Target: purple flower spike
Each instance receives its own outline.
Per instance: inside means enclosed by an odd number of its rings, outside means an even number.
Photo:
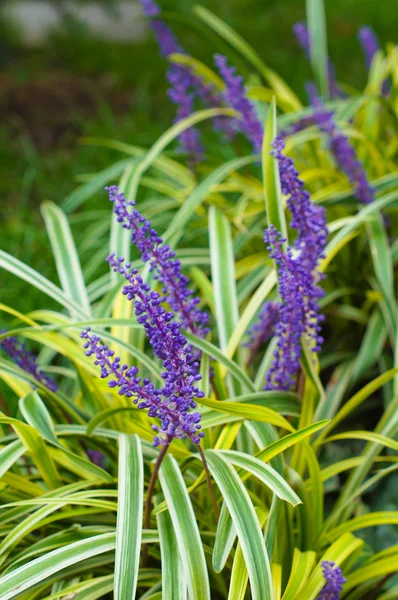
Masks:
[[[159,15],[161,11],[159,6],[152,0],[140,0],[141,4],[143,10],[145,15],[149,17],[153,17]]]
[[[254,356],[261,346],[274,336],[275,332],[275,329],[279,319],[279,311],[280,305],[276,302],[265,302],[262,307],[256,321],[249,330],[248,333],[249,340],[244,345],[250,349],[250,355],[248,360],[248,364],[252,362]]]
[[[307,26],[304,22],[298,22],[292,28],[298,44],[304,52],[308,60],[310,60],[310,38]],[[339,90],[337,83],[334,65],[328,57],[327,70],[328,68],[328,83],[329,91],[331,98],[338,98],[343,96],[341,90]]]
[[[334,562],[323,561],[321,565],[326,582],[316,600],[339,600],[340,596],[343,586],[346,582],[341,570]]]
[[[374,191],[368,182],[367,177],[362,164],[357,157],[355,150],[348,139],[338,127],[335,121],[333,112],[327,111],[320,99],[314,96],[313,103],[315,114],[315,120],[318,127],[322,131],[327,135],[329,148],[341,170],[346,174],[355,191],[355,194],[362,203],[368,204],[374,201]]]
[[[38,364],[35,356],[27,350],[25,344],[21,343],[14,337],[7,337],[0,341],[0,345],[7,355],[16,363],[19,368],[33,376],[36,380],[53,392],[57,390],[58,386],[52,379],[43,372]],[[4,330],[0,332],[4,334]]]
[[[189,70],[185,65],[171,64],[168,70],[167,78],[171,86],[168,94],[171,100],[177,106],[176,122],[189,116],[194,112],[194,101],[198,97],[206,107],[219,108],[223,102],[213,85],[206,84]],[[161,11],[158,5],[151,0],[140,0],[145,15],[151,18],[151,27],[155,35],[162,56],[168,58],[172,53],[187,54],[170,28],[159,17]],[[203,151],[198,130],[193,127],[180,134],[181,149],[190,155],[192,163],[198,162],[203,155]],[[215,117],[214,122],[214,130],[223,131],[228,139],[232,139],[234,131],[230,119],[225,117]]]
[[[216,55],[214,59],[219,72],[225,83],[225,90],[223,94],[224,99],[227,105],[239,112],[241,116],[236,121],[237,128],[245,134],[251,143],[256,153],[260,152],[262,147],[263,133],[263,127],[258,117],[254,106],[247,97],[244,89],[243,78],[236,74],[236,68],[228,66],[227,58],[222,55]]]
[[[379,44],[378,39],[374,31],[370,26],[364,26],[360,28],[358,34],[358,38],[362,46],[365,58],[366,66],[368,70],[372,63],[374,56],[379,49]]]
[[[123,275],[129,283],[122,290],[129,300],[134,301],[134,309],[138,323],[142,324],[156,357],[160,359],[164,370],[161,375],[164,381],[164,387],[156,390],[148,379],[140,380],[137,367],[130,368],[126,365],[120,365],[120,357],[114,357],[114,352],[105,345],[101,345],[99,336],[90,334],[90,327],[81,333],[81,337],[86,340],[84,345],[87,356],[95,355],[95,364],[101,367],[101,378],[112,377],[108,384],[112,388],[119,387],[119,394],[132,399],[139,409],[148,409],[148,416],[160,419],[160,427],[153,425],[152,429],[160,434],[154,438],[154,445],[169,444],[172,439],[189,437],[194,444],[198,444],[203,436],[200,423],[201,413],[188,411],[196,407],[195,398],[201,398],[204,394],[195,385],[201,378],[198,369],[199,365],[190,346],[180,330],[180,325],[174,320],[174,314],[166,310],[162,303],[166,300],[147,285],[139,275],[137,269],[133,269],[129,263],[124,264],[124,259],[110,255],[107,260],[114,271]]]
[[[150,263],[150,270],[154,272],[156,277],[163,285],[163,291],[172,309],[177,315],[183,327],[198,336],[203,337],[207,334],[207,314],[201,311],[198,307],[200,299],[193,296],[193,292],[187,286],[189,282],[188,278],[182,274],[180,261],[175,258],[175,253],[162,239],[155,230],[151,228],[151,223],[144,218],[135,207],[134,209],[130,213],[128,209],[135,206],[135,200],[128,202],[122,193],[120,193],[117,186],[107,188],[118,222],[122,223],[123,228],[132,231],[131,240],[140,252],[143,261]]]
[[[265,232],[264,240],[268,250],[278,266],[278,276],[279,292],[282,300],[279,311],[279,321],[275,328],[275,332],[278,339],[273,361],[267,376],[265,389],[288,390],[294,385],[297,372],[300,366],[301,344],[301,338],[305,331],[306,325],[305,291],[302,286],[302,282],[305,278],[305,271],[299,260],[294,260],[292,248],[287,247],[285,251],[282,246],[286,241],[274,226],[270,225]]]
[[[90,327],[83,331],[80,336],[85,340],[86,356],[95,355],[94,363],[101,368],[101,378],[111,378],[108,384],[110,388],[118,388],[118,393],[132,399],[139,409],[148,409],[148,417],[160,419],[160,427],[153,424],[152,429],[160,434],[154,437],[153,445],[169,444],[174,438],[190,438],[194,444],[198,444],[203,436],[200,423],[201,417],[199,412],[187,412],[196,406],[194,398],[204,396],[193,384],[201,378],[198,372],[198,363],[193,362],[190,346],[179,331],[179,324],[171,322],[173,317],[172,313],[167,313],[161,303],[159,296],[146,285],[134,270],[127,272],[122,265],[123,260],[111,261],[119,272],[123,272],[129,279],[130,285],[125,288],[126,295],[131,299],[138,298],[134,303],[139,322],[143,324],[156,356],[161,358],[165,371],[162,375],[166,385],[161,389],[156,389],[148,379],[141,380],[138,374],[138,368],[120,364],[120,360],[108,346],[101,344],[99,337],[90,333]]]
[[[293,25],[292,29],[295,36],[298,44],[305,53],[308,60],[310,59],[310,39],[308,29],[304,22],[298,22]]]
[[[267,377],[266,389],[290,390],[295,381],[295,377],[300,365],[301,347],[301,337],[305,334],[312,342],[312,351],[319,351],[323,340],[320,334],[322,317],[319,313],[319,300],[324,294],[319,285],[322,276],[317,269],[318,263],[323,254],[327,239],[326,217],[324,208],[310,203],[310,195],[305,189],[292,159],[284,154],[284,139],[279,135],[273,142],[273,153],[278,163],[282,192],[287,198],[287,204],[292,216],[291,227],[298,232],[293,248],[283,246],[286,241],[272,224],[266,231],[264,239],[271,256],[275,260],[278,267],[278,285],[282,302],[279,307],[279,321],[274,329],[278,339],[273,361]]]
[[[305,190],[303,181],[299,178],[299,174],[295,167],[292,159],[284,154],[285,143],[282,136],[277,136],[272,144],[273,148],[272,153],[278,162],[282,193],[287,197],[287,204],[292,216],[291,227],[297,230],[298,235],[294,248],[300,252],[300,260],[305,263],[310,271],[315,269],[319,259],[323,257],[323,252],[326,245],[328,232],[327,230],[325,209],[319,205],[311,203],[309,191]]]

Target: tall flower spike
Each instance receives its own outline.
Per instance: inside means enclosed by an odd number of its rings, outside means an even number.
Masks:
[[[362,203],[367,204],[371,203],[374,199],[374,191],[369,183],[364,169],[362,164],[357,157],[355,150],[348,139],[338,127],[335,121],[333,112],[326,110],[321,99],[314,95],[312,99],[314,110],[315,121],[320,130],[326,134],[329,148],[337,163],[341,170],[345,173],[353,187],[355,195]]]
[[[340,596],[343,586],[346,582],[341,570],[334,562],[324,561],[321,563],[324,579],[325,577],[326,582],[316,600],[339,600]]]
[[[305,53],[308,60],[310,60],[310,39],[308,29],[304,22],[298,22],[292,28],[296,38],[297,42],[301,48]],[[343,96],[343,95],[337,84],[335,69],[334,65],[328,57],[327,67],[328,71],[328,83],[330,96],[333,98],[338,98]]]
[[[0,341],[0,345],[4,351],[15,363],[20,368],[34,377],[39,382],[53,392],[57,390],[58,386],[52,379],[43,372],[38,364],[35,355],[28,351],[23,343],[19,342],[15,337],[10,336]],[[0,332],[4,334],[4,330]]]
[[[129,398],[141,409],[148,409],[148,416],[160,419],[160,427],[153,425],[152,430],[160,432],[154,439],[154,445],[167,444],[174,438],[189,438],[197,445],[203,435],[200,431],[201,414],[197,412],[188,412],[196,407],[195,398],[203,397],[203,393],[194,384],[201,378],[198,372],[198,364],[194,359],[191,348],[180,331],[178,322],[173,321],[174,315],[166,310],[162,304],[164,299],[157,292],[151,291],[149,287],[132,267],[122,259],[117,259],[112,255],[107,259],[114,271],[122,274],[129,281],[122,292],[130,300],[134,300],[134,308],[138,323],[142,324],[155,355],[161,360],[164,370],[162,377],[165,383],[163,389],[156,389],[148,379],[141,380],[138,374],[138,368],[120,364],[120,357],[114,357],[114,352],[100,342],[100,338],[90,333],[90,327],[80,334],[85,341],[86,356],[95,355],[95,364],[101,368],[101,378],[110,378],[109,387],[119,389],[118,393]]]
[[[135,207],[135,200],[128,202],[116,185],[107,188],[118,221],[126,229],[131,230],[131,240],[140,252],[143,262],[149,262],[150,270],[154,272],[156,277],[163,285],[163,291],[172,309],[176,314],[183,327],[198,336],[204,337],[208,331],[206,327],[208,315],[198,308],[200,299],[193,296],[193,292],[187,287],[189,282],[188,278],[182,274],[180,261],[175,258],[175,253],[162,239],[155,230],[151,228],[151,223],[143,217]]]
[[[310,202],[310,193],[306,190],[292,159],[284,154],[285,144],[283,136],[277,136],[272,145],[273,149],[272,153],[278,162],[282,193],[287,197],[287,205],[292,215],[291,227],[297,230],[298,236],[294,246],[296,250],[300,252],[300,259],[305,262],[309,270],[315,269],[319,260],[322,256],[327,240],[326,214],[324,208],[319,205]]]
[[[358,38],[361,44],[363,51],[365,59],[365,63],[368,70],[370,69],[374,56],[379,49],[379,41],[376,34],[372,28],[368,26],[364,26],[360,28],[358,34]],[[390,87],[388,79],[383,81],[382,88],[382,93],[384,96],[388,95]]]
[[[189,116],[193,111],[195,98],[199,98],[206,107],[213,108],[219,108],[222,103],[220,96],[212,85],[204,83],[200,78],[192,73],[186,65],[171,64],[168,69],[167,78],[171,86],[168,93],[171,100],[177,108],[176,122]],[[151,27],[156,37],[161,54],[167,59],[172,53],[187,54],[180,44],[170,28],[159,18],[161,11],[158,5],[151,0],[140,0],[145,15],[151,18]],[[194,128],[189,128],[180,135],[181,147],[197,161],[203,153],[199,132]],[[225,117],[215,117],[214,122],[214,129],[225,133],[228,139],[232,137],[233,131],[230,119]]]
[[[362,46],[365,58],[366,67],[369,69],[372,63],[374,56],[379,49],[379,43],[376,35],[374,31],[370,26],[364,26],[360,28],[358,34],[358,38]]]
[[[279,321],[275,329],[278,340],[271,368],[268,374],[266,388],[287,390],[291,388],[298,370],[301,351],[301,338],[304,333],[312,340],[312,351],[318,351],[324,339],[320,335],[322,317],[319,313],[319,298],[324,295],[319,283],[322,277],[317,269],[318,263],[323,254],[327,239],[326,217],[324,208],[310,203],[310,194],[306,191],[292,160],[284,154],[284,140],[280,135],[274,140],[272,153],[278,162],[282,192],[287,198],[287,204],[292,216],[291,227],[298,232],[293,248],[283,248],[285,241],[275,227],[271,226],[265,232],[265,240],[267,247],[278,266],[278,275],[279,291],[282,301],[279,310]]]
[[[235,120],[237,128],[245,134],[251,143],[256,153],[261,151],[263,135],[263,127],[258,117],[254,106],[247,97],[244,89],[243,78],[236,74],[235,68],[228,65],[227,58],[222,55],[215,55],[214,61],[225,84],[225,89],[223,96],[226,104],[240,113],[240,118]]]
[[[266,229],[264,239],[268,250],[278,266],[278,284],[281,301],[279,312],[279,321],[275,328],[277,343],[271,367],[268,373],[265,389],[288,390],[294,385],[297,372],[300,366],[301,346],[301,338],[306,328],[306,318],[305,295],[306,291],[303,286],[305,282],[305,271],[299,260],[295,260],[291,248],[283,248],[285,240],[272,224]]]

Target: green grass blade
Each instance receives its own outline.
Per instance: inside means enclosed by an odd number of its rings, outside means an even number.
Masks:
[[[211,268],[216,314],[216,318],[221,350],[225,350],[238,322],[239,316],[239,312],[235,280],[235,267],[233,251],[231,228],[227,218],[222,214],[218,208],[211,206],[209,213],[209,227],[211,262]]]
[[[256,392],[254,385],[241,368],[233,361],[226,357],[226,356],[221,350],[211,343],[184,330],[184,335],[193,346],[201,350],[211,357],[215,359],[223,365],[235,379],[243,385],[249,392]]]
[[[84,320],[88,316],[74,300],[66,295],[63,291],[50,281],[35,270],[4,251],[0,250],[0,267],[15,275],[26,282],[35,287],[70,311],[81,316]]]
[[[203,6],[196,6],[194,10],[198,17],[230,44],[246,59],[251,63],[280,96],[288,101],[292,109],[299,110],[301,107],[301,103],[295,94],[287,84],[281,79],[277,73],[266,66],[257,52],[239,35],[229,26],[223,21]]]
[[[316,82],[321,96],[327,101],[329,95],[328,84],[328,58],[327,43],[326,22],[324,6],[323,0],[306,0],[306,8],[307,20],[310,42],[310,58]]]
[[[142,528],[144,480],[143,467],[143,461],[139,436],[122,434],[119,439],[118,495],[115,566],[114,593],[115,600],[135,600],[140,555]]]
[[[277,135],[276,103],[274,97],[268,111],[263,141],[262,152],[262,162],[263,180],[265,203],[268,225],[273,224],[280,233],[287,238],[287,229],[284,211],[279,172],[278,161],[271,153],[272,149],[272,143],[275,139]]]
[[[156,514],[159,536],[161,555],[162,577],[162,600],[186,600],[186,589],[179,552],[177,540],[170,515],[167,510]],[[155,505],[159,505],[159,498],[155,498]]]
[[[202,543],[192,506],[183,477],[174,458],[166,455],[160,470],[159,477],[174,529],[184,570],[184,576],[187,583],[190,600],[210,600],[210,590],[207,570]]]
[[[218,573],[222,571],[229,556],[236,538],[236,531],[229,512],[225,503],[223,503],[220,513],[219,521],[218,522],[212,558],[213,569]]]
[[[0,596],[2,600],[8,600],[15,597],[54,574],[63,569],[97,555],[114,550],[116,538],[116,533],[108,533],[73,543],[42,556],[20,567],[8,574],[0,578]]]
[[[221,492],[235,527],[242,550],[249,576],[253,600],[272,600],[273,596],[270,565],[268,559],[263,535],[253,506],[247,491],[233,467],[219,452],[208,449],[205,453],[209,468]]]
[[[166,241],[173,239],[173,245],[175,245],[183,234],[185,226],[191,217],[210,193],[212,187],[222,181],[231,173],[245,166],[254,162],[257,158],[250,156],[232,160],[224,164],[213,172],[207,177],[196,187],[192,193],[184,202],[173,218],[165,233],[162,237]]]
[[[90,305],[79,258],[67,218],[61,209],[52,202],[47,201],[43,203],[41,208],[56,264],[57,272],[65,294],[73,299],[81,308],[83,312],[90,316],[91,310]]]
[[[33,427],[48,441],[57,446],[62,448],[57,439],[55,432],[54,426],[49,413],[45,405],[37,392],[31,392],[31,393],[19,401],[19,407],[23,416],[29,425]]]
[[[134,164],[138,160],[129,158],[117,162],[96,174],[96,175],[87,182],[83,184],[67,196],[61,206],[64,211],[68,213],[73,211],[80,207],[83,203],[97,192],[102,191],[105,186],[123,173],[126,169]]]
[[[15,441],[7,445],[0,450],[0,478],[9,470],[11,466],[21,458],[24,454],[26,450],[22,443],[18,440]]]
[[[242,452],[231,450],[220,450],[221,454],[230,462],[234,465],[242,468],[254,475],[275,493],[278,497],[294,506],[301,504],[301,500],[280,474],[274,469],[260,460]]]

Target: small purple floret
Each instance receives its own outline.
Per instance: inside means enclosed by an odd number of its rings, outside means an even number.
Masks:
[[[53,380],[42,371],[40,366],[38,365],[36,356],[27,350],[25,344],[21,343],[14,337],[7,337],[0,341],[0,345],[5,352],[15,363],[20,368],[34,377],[39,382],[53,392],[57,390],[58,386]],[[4,333],[3,329],[0,333]]]
[[[189,282],[188,278],[182,274],[180,261],[175,258],[175,254],[169,245],[163,243],[162,239],[155,230],[151,227],[151,223],[143,217],[135,207],[135,200],[128,202],[116,185],[107,188],[118,221],[126,229],[131,230],[131,240],[140,252],[143,262],[149,262],[150,270],[154,272],[156,277],[163,285],[163,291],[172,309],[176,314],[183,327],[198,336],[203,337],[208,333],[207,324],[208,316],[198,308],[200,298],[193,296],[193,291],[187,288]]]
[[[337,566],[334,562],[324,561],[321,563],[324,579],[325,577],[326,582],[316,600],[339,600],[341,592],[346,581],[339,566]]]
[[[104,454],[101,452],[96,450],[90,449],[89,448],[86,452],[91,462],[97,466],[101,468],[104,468],[105,458]]]
[[[263,127],[258,117],[254,106],[247,97],[245,91],[242,77],[236,74],[236,69],[228,65],[227,58],[222,55],[216,55],[214,59],[219,72],[225,83],[225,89],[223,97],[227,105],[231,107],[240,113],[240,118],[235,120],[237,128],[245,134],[251,143],[256,153],[260,152],[262,147],[263,133]]]

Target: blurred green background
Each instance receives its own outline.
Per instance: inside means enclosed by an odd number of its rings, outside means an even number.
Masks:
[[[159,57],[156,44],[142,16],[136,16],[136,24],[145,31],[137,42],[133,31],[130,39],[119,40],[95,33],[93,27],[79,16],[85,4],[103,11],[117,24],[118,2],[74,2],[81,7],[70,12],[70,1],[51,0],[47,6],[57,10],[60,25],[53,27],[39,44],[27,44],[25,27],[15,19],[15,10],[22,0],[6,0],[0,12],[0,188],[2,201],[1,247],[57,281],[39,208],[45,198],[59,203],[79,184],[79,176],[100,170],[120,158],[115,151],[80,144],[82,136],[100,136],[147,147],[169,126],[173,118],[173,108],[166,95],[165,61]],[[201,3],[222,18],[248,40],[272,68],[281,74],[303,98],[304,82],[310,77],[309,68],[291,33],[292,24],[305,18],[305,0],[208,0]],[[372,25],[383,44],[395,40],[397,0],[384,0],[382,11],[378,0],[326,0],[330,55],[336,66],[338,78],[359,89],[365,84],[365,72],[362,53],[355,35],[362,24]],[[213,52],[225,50],[193,14],[194,1],[162,0],[161,5],[165,18],[173,27],[187,51],[210,64]],[[2,301],[26,312],[34,307],[40,293],[10,275],[2,273]],[[90,202],[89,207],[106,207],[105,194],[99,194]],[[39,3],[31,0],[31,8]],[[46,9],[44,0],[39,7]]]

